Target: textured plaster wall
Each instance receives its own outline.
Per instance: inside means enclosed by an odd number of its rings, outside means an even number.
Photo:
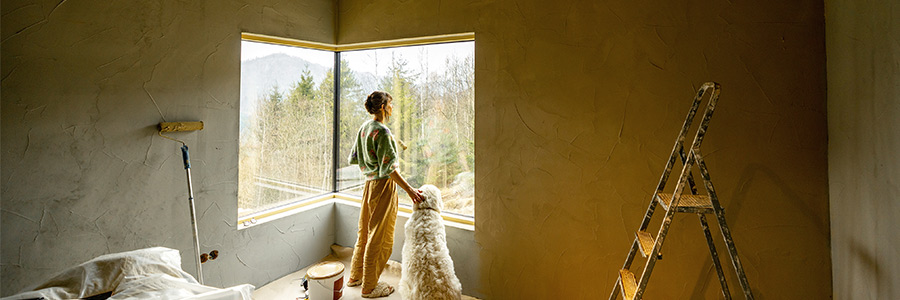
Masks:
[[[164,246],[182,250],[183,268],[194,274],[185,176],[180,157],[179,144],[156,136],[156,124],[162,121],[204,120],[206,128],[200,132],[172,134],[190,145],[202,251],[220,250],[221,258],[203,266],[207,284],[223,287],[246,282],[259,286],[326,256],[334,239],[333,204],[241,231],[236,230],[240,33],[246,31],[328,43],[334,43],[334,3],[329,0],[297,1],[18,1],[2,1],[2,84],[2,203],[2,245],[0,249],[0,295],[10,295],[65,268],[102,254],[153,246]]]
[[[479,248],[475,241],[473,230],[450,226],[445,226],[448,249],[454,261],[455,272],[463,287],[463,294],[479,298],[484,297],[480,292]],[[360,208],[359,204],[351,202],[337,201],[335,205],[335,244],[347,247],[354,247],[358,237],[357,233]],[[391,259],[402,263],[402,249],[405,238],[405,231],[404,227],[409,218],[409,213],[400,213],[397,219],[394,236],[394,242]]]
[[[822,3],[811,1],[720,2],[544,1],[377,1],[339,1],[336,15],[331,1],[276,2],[272,1],[137,1],[90,4],[67,1],[4,1],[2,8],[2,133],[0,294],[9,295],[30,283],[100,254],[159,245],[182,249],[185,270],[193,271],[184,177],[176,143],[155,136],[154,124],[164,120],[204,120],[207,130],[179,135],[191,145],[203,252],[218,248],[224,256],[204,268],[208,284],[223,286],[246,282],[261,285],[325,255],[327,248],[309,251],[303,246],[336,240],[333,205],[244,230],[236,231],[237,132],[240,31],[247,31],[324,42],[346,43],[470,31],[476,32],[476,134],[478,179],[475,241],[481,250],[477,259],[458,259],[456,263],[479,267],[476,295],[492,299],[527,297],[598,298],[608,294],[696,85],[711,79],[723,84],[723,95],[703,148],[757,298],[828,298],[832,291],[825,152],[824,28]],[[678,218],[652,280],[647,298],[718,298],[719,289],[695,217]]]
[[[900,229],[896,225],[900,215],[900,105],[900,4],[895,1],[850,1],[828,0],[826,4],[826,38],[828,81],[828,166],[832,230],[832,253],[834,296],[838,299],[900,299]]]
[[[756,299],[826,299],[832,296],[826,138],[824,9],[822,1],[538,1],[338,0],[338,44],[461,32],[476,32],[476,241],[480,249],[480,293],[489,299],[599,299],[608,296],[659,176],[696,87],[707,80],[722,83],[722,95],[703,147],[711,175],[720,196]],[[722,296],[696,216],[678,215],[645,296],[654,299],[716,299]],[[741,289],[730,274],[730,288],[736,296]]]

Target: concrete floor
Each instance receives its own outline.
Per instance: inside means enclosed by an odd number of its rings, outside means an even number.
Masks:
[[[301,281],[310,265],[298,271],[285,276],[257,289],[253,294],[253,299],[278,300],[302,300],[303,290],[300,286]],[[398,300],[402,299],[398,290],[398,285],[401,273],[401,263],[394,261],[389,261],[388,266],[382,273],[381,280],[389,284],[395,288],[395,292],[389,296],[377,299],[394,300]],[[321,260],[324,261],[340,261],[345,265],[344,280],[346,281],[349,276],[350,261],[352,257],[353,248],[342,247],[337,245],[332,245],[332,253]],[[343,300],[357,300],[366,299],[361,297],[361,286],[351,287],[344,286],[344,290]],[[476,298],[463,296],[463,300],[479,300]]]

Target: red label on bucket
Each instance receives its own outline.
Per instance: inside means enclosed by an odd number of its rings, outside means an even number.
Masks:
[[[343,282],[344,282],[343,277],[341,277],[335,281],[334,284],[333,300],[338,300],[342,298]]]

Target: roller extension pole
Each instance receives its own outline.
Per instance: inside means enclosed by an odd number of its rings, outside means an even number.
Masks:
[[[200,257],[200,250],[198,234],[198,228],[196,222],[196,213],[194,199],[192,189],[190,166],[188,147],[184,143],[181,148],[183,156],[184,167],[186,172],[187,182],[189,197],[189,201],[191,216],[191,221],[195,254],[197,273],[197,279],[200,284],[204,284],[203,279]]]

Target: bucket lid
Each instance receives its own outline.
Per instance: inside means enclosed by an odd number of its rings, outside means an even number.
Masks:
[[[307,272],[307,276],[311,279],[323,279],[331,277],[341,273],[344,271],[344,266],[342,262],[336,261],[328,261],[326,262],[321,262],[309,268]]]

